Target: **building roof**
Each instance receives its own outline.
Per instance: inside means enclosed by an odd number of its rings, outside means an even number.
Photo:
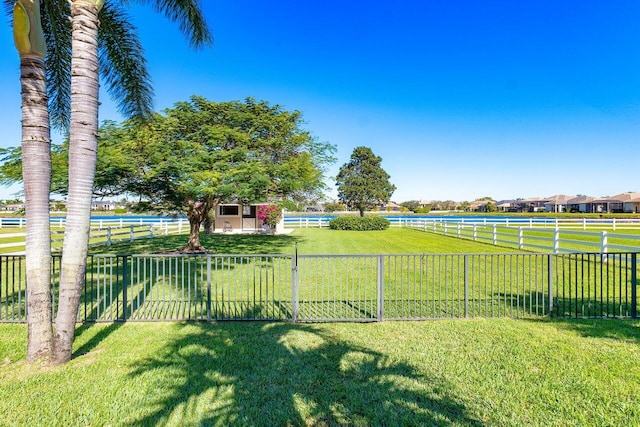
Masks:
[[[567,195],[561,194],[556,194],[558,195],[554,195],[547,198],[546,203],[551,204],[567,204],[568,200],[572,199],[574,196]]]

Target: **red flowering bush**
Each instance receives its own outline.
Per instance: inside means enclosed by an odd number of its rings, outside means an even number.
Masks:
[[[275,230],[276,226],[280,220],[282,215],[282,211],[278,206],[274,205],[259,205],[257,212],[257,217],[261,220],[263,224],[269,226],[271,230]]]

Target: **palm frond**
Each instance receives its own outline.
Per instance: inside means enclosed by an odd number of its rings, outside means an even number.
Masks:
[[[199,48],[213,43],[213,37],[209,29],[203,14],[200,0],[125,0],[121,2],[125,4],[134,1],[143,4],[147,4],[151,3],[154,9],[163,14],[173,22],[177,22],[181,31],[189,40],[192,47]]]
[[[131,23],[131,19],[121,7],[116,6],[110,2],[105,2],[99,16],[101,24],[99,35],[99,59],[100,69],[109,94],[117,102],[120,113],[127,117],[133,117],[144,118],[149,117],[152,112],[153,87],[148,70],[143,48],[135,28]]]
[[[47,46],[46,64],[47,68],[47,91],[49,98],[49,110],[51,126],[60,130],[68,130],[70,115],[70,80],[71,58],[71,24],[68,18],[70,14],[69,3],[65,1],[45,0],[41,2],[41,10],[43,29]]]

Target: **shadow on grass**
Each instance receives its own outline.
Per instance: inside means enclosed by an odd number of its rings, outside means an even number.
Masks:
[[[72,354],[72,358],[80,357],[88,353],[98,346],[98,345],[112,333],[118,330],[124,323],[120,322],[113,322],[106,327],[102,328],[85,343],[74,351]],[[97,324],[95,323],[86,323],[75,330],[75,337],[78,338],[83,334],[88,333],[91,328]]]
[[[628,341],[638,343],[640,343],[640,319],[553,319],[550,322],[559,328],[574,331],[582,336],[592,338],[603,338]]]
[[[201,244],[214,254],[271,254],[292,253],[296,242],[300,242],[302,238],[298,236],[282,235],[244,234],[220,234],[210,235],[200,234]],[[188,235],[173,235],[169,236],[158,236],[151,239],[142,239],[129,243],[118,243],[109,247],[101,246],[92,248],[92,253],[109,254],[128,254],[132,253],[143,254],[152,254],[173,251],[183,248],[186,244],[188,239]]]
[[[162,352],[133,367],[132,380],[147,376],[161,378],[155,386],[159,392],[147,402],[146,408],[140,408],[140,418],[127,424],[135,426],[158,425],[361,425],[419,425],[442,426],[453,424],[480,426],[481,422],[470,416],[464,404],[452,397],[449,383],[438,378],[427,378],[407,363],[394,363],[385,355],[361,346],[350,344],[314,325],[253,323],[183,324],[174,326],[183,329],[175,341],[167,343]]]

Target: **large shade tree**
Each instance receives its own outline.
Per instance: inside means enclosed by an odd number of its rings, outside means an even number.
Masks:
[[[285,200],[299,200],[318,195],[325,187],[323,179],[326,166],[332,162],[335,149],[332,145],[319,141],[302,128],[301,112],[285,110],[280,106],[252,99],[217,103],[195,95],[189,102],[180,102],[148,122],[129,121],[122,124],[108,123],[101,128],[99,173],[101,177],[96,183],[96,190],[104,194],[132,194],[140,196],[145,208],[186,214],[190,223],[190,235],[184,251],[202,251],[199,234],[200,226],[210,219],[217,206],[224,202],[281,202]]]
[[[19,0],[14,19],[17,46],[22,58],[32,50],[25,42],[34,43],[34,22],[38,21],[37,6],[42,6],[41,20],[47,45],[46,57],[51,117],[54,124],[69,128],[70,142],[69,208],[61,272],[59,306],[53,343],[44,338],[39,349],[30,350],[29,360],[46,356],[52,346],[51,360],[62,364],[70,359],[80,293],[84,278],[89,229],[90,207],[97,149],[99,69],[112,94],[120,101],[121,112],[127,115],[139,114],[143,116],[151,110],[151,88],[140,45],[130,22],[119,3],[126,5],[130,1],[78,0],[64,2],[53,0]],[[198,0],[157,0],[151,2],[157,10],[179,24],[193,46],[200,46],[211,42],[211,36],[200,9]],[[45,188],[50,160],[46,155],[37,156],[32,164],[31,151],[25,150],[25,169],[41,172],[42,187],[27,205],[27,210],[38,211],[31,206],[48,204],[49,187]],[[50,259],[42,255],[39,259],[38,277],[51,277],[42,268]],[[43,79],[36,72],[21,79],[23,85],[39,85],[27,79]],[[38,246],[50,245],[48,233],[38,232]],[[39,115],[40,127],[48,130],[49,119]],[[32,242],[27,248],[28,253],[35,246]],[[10,6],[14,1],[4,0],[5,5]],[[25,102],[23,89],[23,114]]]
[[[382,203],[388,202],[396,187],[389,182],[390,176],[381,166],[382,158],[375,155],[369,147],[360,146],[355,148],[348,162],[341,167],[336,178],[336,185],[338,189],[338,199],[350,208],[359,210],[360,216],[364,216],[364,212]]]

